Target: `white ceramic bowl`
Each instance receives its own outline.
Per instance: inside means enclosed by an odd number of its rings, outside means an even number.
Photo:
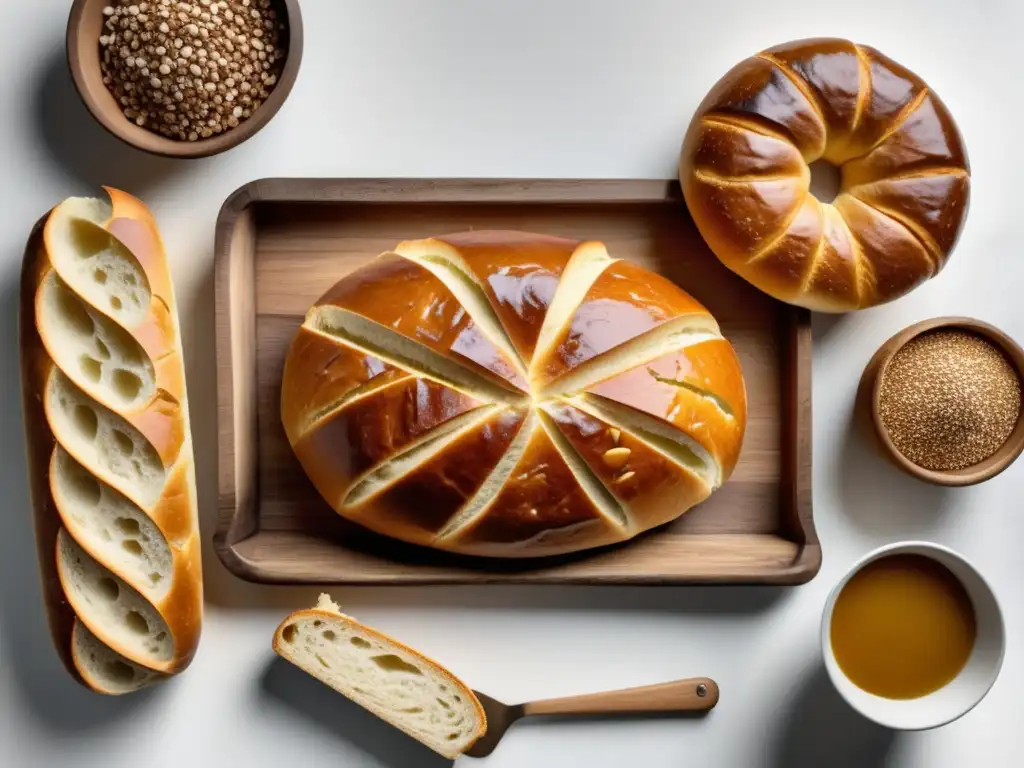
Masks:
[[[1005,646],[1005,631],[1002,613],[992,589],[972,564],[950,549],[931,543],[914,541],[891,544],[873,551],[860,560],[833,589],[825,606],[821,630],[821,640],[825,666],[835,687],[851,706],[867,718],[883,726],[896,730],[925,730],[948,724],[967,713],[983,699],[994,683],[1001,668]],[[973,604],[976,616],[977,634],[973,651],[964,668],[956,678],[938,691],[917,699],[897,700],[880,697],[864,691],[848,679],[837,663],[830,641],[832,614],[837,597],[850,579],[867,564],[883,557],[896,554],[918,554],[932,558],[946,567],[962,582]]]

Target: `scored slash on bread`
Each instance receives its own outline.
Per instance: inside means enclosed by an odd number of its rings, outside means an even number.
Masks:
[[[281,401],[282,421],[294,452],[320,493],[338,513],[374,531],[411,542],[468,554],[503,557],[552,555],[620,542],[677,517],[710,494],[730,477],[739,455],[746,421],[746,394],[737,356],[708,310],[669,280],[610,255],[604,245],[515,232],[473,232],[404,243],[341,280],[308,312],[285,361]]]
[[[273,649],[280,656],[369,711],[445,757],[454,759],[472,746],[487,731],[486,715],[474,692],[448,670],[405,645],[341,613],[339,607],[326,595],[321,595],[317,607],[293,612],[278,626],[273,639]]]
[[[70,671],[91,690],[112,695],[132,692],[184,669],[191,662],[199,637],[202,613],[201,565],[193,462],[182,354],[172,285],[162,242],[153,217],[140,201],[116,190],[106,189],[106,199],[70,198],[53,209],[30,241],[22,274],[22,362],[26,425],[39,548],[53,637]]]

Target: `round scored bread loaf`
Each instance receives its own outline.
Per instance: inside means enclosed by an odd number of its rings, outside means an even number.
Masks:
[[[141,201],[109,188],[106,199],[71,198],[58,205],[32,237],[22,272],[21,323],[23,391],[30,474],[38,543],[52,633],[69,670],[85,685],[104,694],[127,694],[182,670],[191,662],[199,639],[202,614],[201,562],[193,461],[179,325],[168,265],[156,222]]]
[[[621,541],[672,520],[706,498],[730,476],[738,458],[745,428],[746,395],[738,357],[707,310],[666,278],[608,255],[605,245],[516,232],[474,232],[404,243],[342,279],[311,308],[291,347],[283,370],[282,421],[294,452],[321,495],[339,514],[376,532],[414,543],[467,554],[497,557],[534,557],[577,551]]]
[[[958,238],[969,204],[969,161],[960,134],[944,103],[919,77],[874,49],[837,38],[797,41],[772,48],[738,64],[717,83],[699,107],[684,142],[679,171],[685,198],[698,229],[722,263],[758,288],[779,299],[817,311],[840,312],[874,306],[902,296],[942,270]],[[842,185],[834,201],[820,201],[810,192],[810,163],[821,160],[840,168]]]

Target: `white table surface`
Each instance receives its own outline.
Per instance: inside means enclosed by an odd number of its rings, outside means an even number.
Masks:
[[[187,163],[158,160],[124,148],[101,131],[79,105],[65,70],[63,39],[68,0],[0,2],[0,169],[0,426],[0,765],[177,768],[181,766],[429,766],[445,762],[272,657],[271,631],[286,613],[315,599],[315,589],[258,589],[227,574],[209,547],[216,504],[212,249],[214,221],[222,201],[244,182],[263,176],[371,176],[670,177],[690,114],[711,84],[736,61],[768,45],[811,35],[842,35],[874,45],[927,78],[959,120],[973,164],[973,201],[962,241],[945,273],[906,299],[852,317],[816,318],[814,368],[814,506],[825,559],[819,577],[802,588],[463,588],[337,589],[335,595],[349,611],[447,663],[474,686],[506,700],[553,696],[708,674],[722,685],[721,703],[708,719],[539,723],[517,726],[486,766],[819,768],[1008,766],[1024,764],[1024,663],[1019,639],[1024,631],[1024,462],[974,490],[942,491],[903,477],[870,453],[849,425],[857,379],[873,351],[890,335],[913,321],[945,313],[984,318],[1024,341],[1022,228],[1020,128],[1024,113],[1018,55],[1024,8],[1018,0],[858,0],[854,2],[730,0],[303,0],[307,37],[303,71],[287,106],[258,138],[220,158]],[[102,182],[136,193],[153,207],[169,245],[182,318],[200,479],[207,593],[205,634],[189,672],[157,689],[115,700],[91,695],[69,681],[50,645],[40,601],[21,429],[17,339],[18,273],[25,238],[37,216],[68,194],[93,193]],[[961,721],[933,733],[894,734],[858,718],[832,691],[819,658],[820,609],[831,586],[856,558],[883,542],[918,537],[950,545],[978,563],[1002,600],[1010,643],[1001,676],[985,701]]]

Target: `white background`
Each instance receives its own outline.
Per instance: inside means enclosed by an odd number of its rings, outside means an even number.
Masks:
[[[1024,341],[1022,207],[1024,94],[1018,56],[1024,9],[1020,1],[918,0],[713,0],[305,0],[306,53],[300,80],[284,109],[258,138],[220,158],[186,163],[157,160],[128,150],[101,132],[78,103],[65,69],[63,42],[68,0],[0,2],[0,353],[0,765],[177,768],[181,766],[431,766],[445,762],[272,657],[270,634],[284,614],[315,599],[315,591],[256,588],[233,579],[206,547],[207,614],[203,644],[188,674],[153,690],[117,701],[90,695],[69,681],[50,646],[40,599],[21,433],[17,339],[18,273],[24,240],[35,220],[59,199],[109,183],[141,196],[154,208],[168,243],[183,322],[206,544],[211,540],[216,501],[212,251],[214,222],[221,202],[244,182],[263,176],[375,176],[670,177],[689,117],[709,86],[738,60],[772,44],[806,36],[838,34],[875,46],[923,75],[959,120],[973,163],[973,203],[960,246],[944,274],[905,300],[854,316],[816,319],[814,374],[814,506],[824,550],[824,569],[810,585],[793,589],[450,588],[334,590],[349,611],[447,663],[474,686],[504,700],[546,697],[708,674],[721,683],[721,703],[708,719],[538,723],[516,727],[486,766],[819,768],[1006,766],[1024,765],[1024,661],[1019,651],[1024,625],[1024,462],[975,490],[941,491],[901,476],[869,452],[849,423],[857,378],[876,347],[907,323],[935,315],[963,313],[988,320]],[[986,700],[963,720],[934,733],[894,735],[860,719],[833,693],[819,661],[818,626],[827,591],[853,561],[874,546],[901,538],[924,538],[950,545],[977,562],[1003,601],[1010,644],[1001,676]]]

